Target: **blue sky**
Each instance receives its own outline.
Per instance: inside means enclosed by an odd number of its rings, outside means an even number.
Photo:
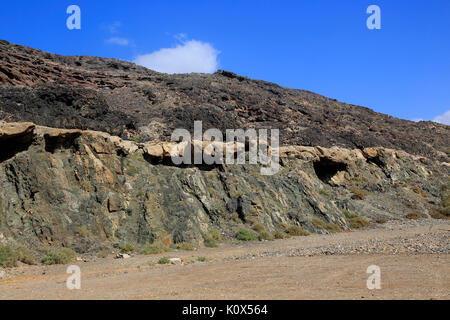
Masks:
[[[281,1],[246,0],[198,1],[119,1],[43,0],[39,1],[3,1],[0,13],[0,38],[13,42],[64,55],[89,55],[116,58],[131,61],[143,57],[155,64],[168,62],[182,55],[188,64],[190,60],[184,55],[200,53],[196,61],[203,61],[208,70],[215,67],[209,59],[216,59],[217,67],[253,78],[267,80],[287,87],[310,90],[341,101],[366,106],[380,112],[402,118],[432,120],[450,110],[450,0],[413,1],[401,0],[339,1],[335,0]],[[71,3],[81,7],[81,30],[68,30],[66,26],[67,8]],[[365,10],[371,3],[381,7],[381,30],[370,30],[365,26],[368,15]],[[181,50],[169,51],[159,51],[164,48],[176,48]]]

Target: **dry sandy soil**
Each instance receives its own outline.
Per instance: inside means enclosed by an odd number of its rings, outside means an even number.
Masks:
[[[314,235],[267,242],[255,242],[242,244],[222,243],[219,248],[204,248],[194,251],[175,251],[165,254],[169,257],[181,257],[184,265],[160,265],[156,263],[163,255],[137,256],[126,259],[113,259],[113,256],[88,262],[76,262],[82,274],[80,291],[66,289],[67,266],[21,266],[17,268],[6,270],[0,284],[0,299],[242,299],[450,299],[449,221],[428,220],[426,221],[397,221],[366,230],[330,235]],[[366,270],[371,264],[381,267],[381,290],[368,290],[366,286],[367,275]],[[207,262],[196,261],[199,256],[208,258]]]

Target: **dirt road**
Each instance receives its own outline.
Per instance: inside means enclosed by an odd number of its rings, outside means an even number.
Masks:
[[[0,284],[0,299],[450,299],[450,269],[449,240],[450,223],[446,221],[429,220],[419,222],[392,222],[374,229],[330,235],[314,235],[274,241],[239,244],[224,243],[218,248],[203,248],[196,251],[175,251],[164,255],[170,257],[181,257],[184,265],[160,265],[156,263],[163,255],[135,256],[128,259],[114,259],[110,257],[89,262],[75,262],[81,269],[81,290],[67,290],[66,280],[69,276],[66,272],[67,266],[24,266],[7,270]],[[366,270],[369,265],[378,265],[381,271],[381,290],[368,290],[366,286],[367,275]],[[197,262],[198,257],[207,257],[207,262]]]

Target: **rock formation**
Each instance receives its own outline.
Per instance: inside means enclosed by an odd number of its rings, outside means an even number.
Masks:
[[[310,92],[283,88],[267,82],[252,80],[224,71],[213,74],[165,75],[126,62],[92,57],[63,57],[0,41],[0,186],[0,227],[1,241],[26,246],[35,250],[46,245],[69,247],[80,253],[93,252],[125,242],[140,244],[150,243],[162,235],[168,235],[173,242],[191,242],[201,244],[212,228],[219,229],[224,237],[233,237],[239,227],[261,224],[269,234],[276,232],[281,225],[300,226],[311,232],[328,233],[333,225],[344,231],[351,228],[345,212],[353,212],[368,220],[403,218],[407,213],[416,212],[425,219],[440,206],[440,187],[449,177],[450,127],[430,122],[416,123],[383,115],[366,108],[341,103]],[[185,128],[192,131],[194,120],[203,120],[204,129],[263,128],[279,128],[281,133],[280,171],[274,176],[261,176],[259,165],[174,165],[169,157],[174,143],[169,138],[175,128]]]

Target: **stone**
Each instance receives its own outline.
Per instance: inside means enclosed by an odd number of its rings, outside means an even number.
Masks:
[[[181,265],[182,263],[183,262],[181,258],[170,258],[169,260],[170,264],[177,265]]]

